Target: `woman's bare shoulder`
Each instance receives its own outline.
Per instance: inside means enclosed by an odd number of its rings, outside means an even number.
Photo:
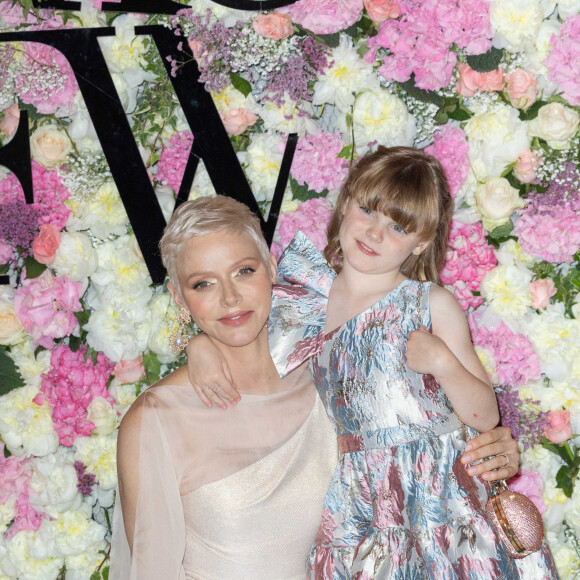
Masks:
[[[169,385],[182,386],[190,386],[187,370],[187,365],[183,365],[167,375],[154,384],[150,389],[153,389],[157,387]]]

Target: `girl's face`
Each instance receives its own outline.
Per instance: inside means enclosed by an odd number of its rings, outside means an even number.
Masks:
[[[407,232],[389,217],[377,211],[372,211],[360,205],[354,200],[349,200],[345,209],[339,232],[340,243],[343,253],[345,267],[350,267],[362,273],[373,274],[382,274],[400,271],[401,266],[411,254],[419,254],[431,243],[422,241],[417,234]]]
[[[181,294],[170,284],[169,289],[178,306],[186,308],[190,312],[195,323],[211,338],[227,346],[237,347],[248,345],[261,335],[267,333],[266,325],[271,305],[271,290],[276,274],[276,260],[270,254],[270,263],[266,266],[256,245],[249,236],[226,231],[191,237],[184,243],[177,257],[177,270]]]

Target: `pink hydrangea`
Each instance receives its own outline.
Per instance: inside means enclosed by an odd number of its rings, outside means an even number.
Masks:
[[[480,312],[473,312],[468,317],[473,343],[490,351],[496,363],[496,371],[498,378],[498,384],[514,386],[524,385],[531,380],[538,380],[541,376],[539,359],[530,341],[525,335],[513,333],[502,321],[497,327],[492,329],[479,325]]]
[[[35,344],[50,348],[54,347],[54,340],[71,335],[77,328],[78,324],[74,313],[82,311],[80,300],[83,293],[82,283],[74,282],[63,276],[56,277],[47,269],[39,277],[31,279],[24,279],[20,287],[16,289],[14,302],[17,315],[24,328],[32,338]]]
[[[445,284],[454,285],[454,294],[464,310],[478,306],[484,301],[478,296],[474,296],[472,292],[478,292],[482,280],[486,272],[497,266],[497,260],[492,246],[487,243],[485,231],[481,222],[470,224],[464,224],[456,221],[452,221],[445,264],[440,274],[441,281]]]
[[[183,131],[172,136],[168,145],[165,146],[161,154],[158,164],[156,177],[157,181],[163,185],[168,185],[177,193],[179,190],[193,141],[193,135],[188,131]]]
[[[46,114],[53,114],[58,112],[65,115],[70,114],[75,96],[79,89],[72,69],[64,55],[53,47],[41,43],[27,42],[24,45],[24,55],[18,74],[15,79],[15,92],[23,102],[35,106],[39,113]]]
[[[314,198],[301,203],[296,211],[284,214],[280,217],[276,239],[271,248],[272,253],[279,258],[284,248],[293,238],[298,231],[302,231],[319,250],[323,251],[327,243],[326,230],[332,214],[332,209],[324,198]]]
[[[14,173],[10,172],[4,179],[0,181],[0,203],[6,203],[17,200],[24,199],[24,194],[20,182]]]
[[[64,446],[72,446],[76,437],[88,437],[96,426],[87,419],[87,409],[92,400],[96,397],[100,397],[114,404],[114,400],[110,396],[107,389],[107,382],[114,366],[103,353],[98,353],[95,364],[91,356],[86,356],[86,346],[81,346],[77,352],[73,352],[68,346],[60,344],[54,349],[51,356],[51,370],[47,373],[42,375],[41,393],[42,401],[46,400],[50,405],[53,411],[52,417],[55,431],[59,434],[60,444]]]
[[[542,515],[547,510],[543,499],[543,478],[539,473],[532,471],[521,469],[518,473],[508,481],[510,489],[514,492],[520,493],[526,496],[532,501]]]
[[[19,3],[5,2],[0,2],[0,16],[4,22],[12,27],[17,27],[22,24],[30,24],[35,23],[38,21],[31,10],[27,11],[26,19],[24,15],[23,7]]]
[[[332,191],[340,188],[348,173],[348,160],[336,157],[345,145],[339,134],[319,132],[315,135],[307,135],[299,140],[293,161],[291,171],[292,177],[301,185],[307,184],[308,188],[319,193],[327,189]]]
[[[580,13],[567,18],[561,28],[558,36],[552,35],[551,41],[552,49],[543,64],[548,68],[548,77],[562,88],[562,95],[572,106],[580,106],[580,79],[578,73],[578,68],[580,60]]]
[[[363,0],[299,0],[286,9],[279,11],[286,11],[290,14],[292,21],[309,30],[317,34],[331,34],[345,29],[354,24],[360,18],[363,8]]]
[[[425,148],[426,153],[433,156],[440,162],[444,169],[449,185],[451,194],[454,198],[466,181],[469,171],[469,164],[468,160],[469,148],[465,134],[461,128],[448,124],[439,128],[435,134],[433,144]]]
[[[33,188],[34,198],[34,206],[42,209],[43,213],[39,221],[40,224],[51,224],[60,230],[64,227],[70,215],[71,211],[65,206],[64,201],[70,196],[70,192],[63,183],[55,170],[49,170],[40,164],[33,160],[32,165]]]

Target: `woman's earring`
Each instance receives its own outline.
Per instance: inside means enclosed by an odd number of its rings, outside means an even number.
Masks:
[[[177,354],[184,350],[190,342],[191,336],[185,332],[185,327],[191,323],[191,315],[185,308],[181,308],[177,315],[177,322],[179,323],[179,327],[171,332],[168,339],[169,345],[172,351]]]

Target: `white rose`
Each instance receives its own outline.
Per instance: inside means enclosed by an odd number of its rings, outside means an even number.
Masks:
[[[176,357],[169,346],[168,338],[172,330],[176,329],[178,325],[176,321],[177,311],[175,304],[169,294],[165,293],[154,296],[149,305],[151,316],[151,327],[147,345],[150,350],[158,355],[159,360],[163,363],[169,363],[175,361]]]
[[[37,128],[32,134],[30,144],[31,154],[34,159],[48,169],[54,169],[63,164],[72,149],[72,145],[70,140],[66,133],[53,125],[44,125]]]
[[[555,149],[564,149],[568,147],[570,139],[575,135],[578,129],[580,118],[579,114],[574,110],[565,106],[560,103],[549,103],[538,110],[538,117],[528,122],[528,134],[545,140],[549,146]]]
[[[91,243],[90,237],[80,232],[69,232],[63,231],[61,234],[61,243],[56,253],[56,257],[54,262],[51,266],[57,274],[68,277],[72,281],[80,282],[84,281],[95,272],[98,264],[97,254]]]
[[[539,0],[511,0],[507,1],[499,0],[491,0],[490,5],[490,21],[494,32],[493,41],[494,46],[498,48],[504,48],[511,52],[520,52],[532,44],[545,16]]]
[[[480,289],[482,296],[488,300],[489,307],[500,316],[511,318],[523,317],[531,305],[531,298],[529,292],[529,285],[533,275],[526,269],[501,265],[487,272],[482,281]]]
[[[114,489],[117,483],[116,464],[116,436],[111,435],[107,436],[97,435],[90,437],[77,437],[74,444],[76,449],[75,459],[80,461],[86,466],[87,472],[94,474],[100,486],[105,490]]]
[[[496,227],[509,221],[510,216],[516,208],[522,208],[526,205],[525,200],[521,199],[518,190],[510,186],[509,182],[504,178],[497,177],[489,179],[485,184],[480,184],[476,192],[475,199],[477,207],[483,217],[483,225],[487,231],[491,231]]]
[[[108,435],[114,431],[118,425],[117,413],[109,401],[101,397],[95,397],[88,406],[87,413],[87,420],[95,424],[96,428],[93,433],[100,435]]]
[[[70,510],[59,514],[55,522],[55,543],[58,555],[67,556],[81,555],[91,546],[96,544],[102,546],[107,529],[92,519],[92,513],[88,506],[84,505],[76,510]]]
[[[370,150],[370,143],[375,143],[389,147],[403,145],[412,146],[416,131],[415,118],[410,115],[404,102],[384,89],[376,89],[357,95],[353,111],[353,117],[354,140],[359,153],[364,154]],[[339,121],[339,126],[346,139],[350,140],[349,130],[346,125],[346,119],[343,115]]]
[[[5,291],[0,295],[0,344],[5,345],[14,345],[23,341],[27,335],[15,311],[14,305],[10,295],[13,292]]]
[[[271,200],[273,196],[279,173],[283,156],[283,148],[281,136],[269,133],[258,134],[252,134],[251,142],[247,150],[247,160],[248,166],[246,170],[246,175],[250,181],[252,186],[252,190],[257,201]]]
[[[558,14],[562,20],[566,19],[569,15],[570,16],[576,15],[580,13],[580,0],[558,0],[557,4],[558,10]]]

